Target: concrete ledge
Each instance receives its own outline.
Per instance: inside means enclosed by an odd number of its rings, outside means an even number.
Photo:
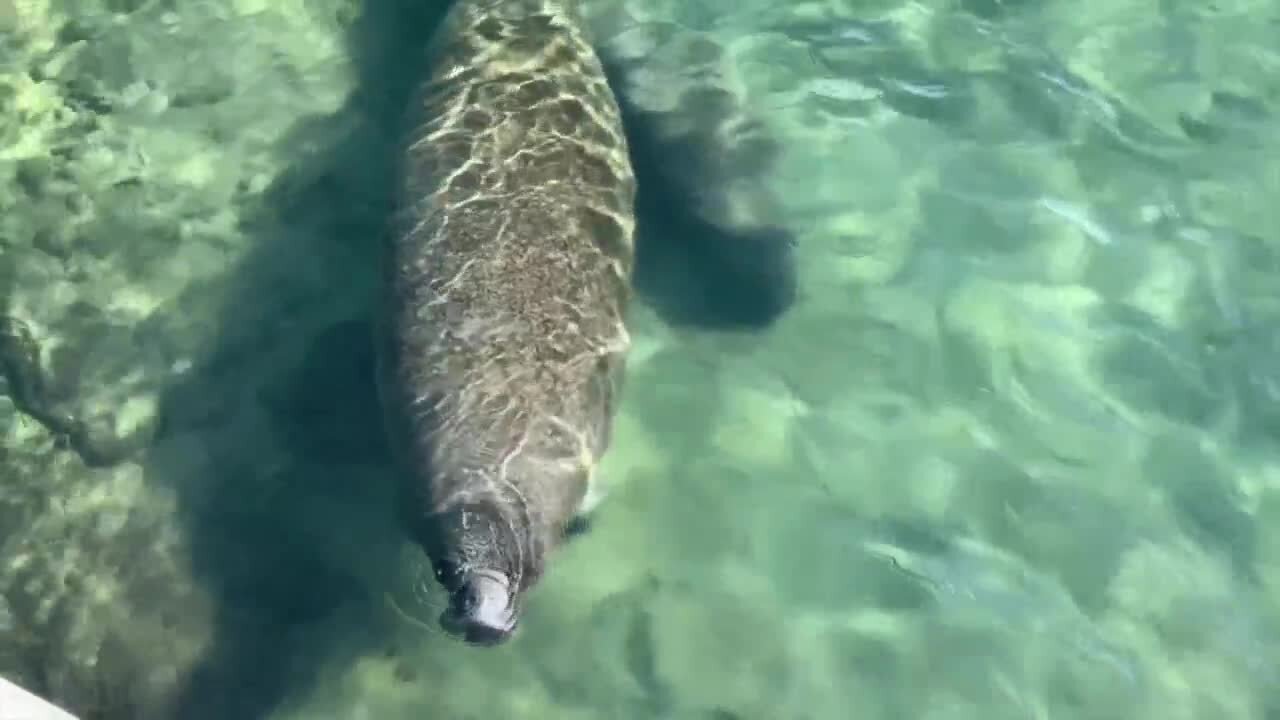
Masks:
[[[0,677],[0,720],[77,720],[73,715]]]

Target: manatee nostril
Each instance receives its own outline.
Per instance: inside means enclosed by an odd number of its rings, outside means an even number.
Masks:
[[[488,571],[471,573],[459,583],[452,595],[449,609],[440,620],[446,630],[465,639],[469,644],[490,645],[501,643],[511,636],[517,624],[516,609],[510,593],[510,582],[504,574]]]
[[[459,614],[465,617],[470,617],[477,611],[481,604],[483,598],[480,590],[474,582],[468,582],[463,585],[458,594],[457,604]]]

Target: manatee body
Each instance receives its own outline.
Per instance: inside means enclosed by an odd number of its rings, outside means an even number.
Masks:
[[[429,71],[413,106],[412,130],[403,154],[397,224],[389,254],[388,293],[380,351],[379,386],[392,440],[409,491],[403,503],[410,532],[426,553],[451,600],[440,621],[446,629],[476,645],[507,640],[518,624],[524,596],[542,575],[548,558],[578,514],[587,509],[594,468],[608,445],[630,338],[623,322],[630,296],[636,187],[618,105],[571,2],[559,0],[459,0],[451,9],[430,45]]]

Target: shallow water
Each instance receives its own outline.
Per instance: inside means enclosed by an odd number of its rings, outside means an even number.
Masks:
[[[436,599],[412,592],[417,564],[389,523],[388,469],[368,380],[368,311],[389,195],[390,130],[415,74],[413,60],[440,8],[409,0],[166,3],[149,0],[0,0],[0,307],[37,341],[44,407],[83,421],[82,433],[51,432],[16,383],[14,342],[0,360],[0,672],[90,718],[553,718],[1270,719],[1280,714],[1280,539],[1279,367],[1280,171],[1280,7],[1250,0],[1211,3],[838,0],[802,3],[586,0],[705,31],[729,50],[741,90],[785,147],[773,184],[798,241],[801,300],[767,331],[740,334],[671,327],[643,303],[635,308],[632,371],[605,475],[618,486],[588,535],[566,548],[532,601],[520,638],[498,650],[465,649],[421,626]]]

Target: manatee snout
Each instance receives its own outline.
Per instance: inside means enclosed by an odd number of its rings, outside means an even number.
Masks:
[[[525,539],[530,533],[523,532],[497,509],[485,506],[467,506],[437,516],[433,541],[427,547],[437,578],[448,595],[448,605],[439,618],[440,626],[448,633],[473,645],[490,646],[503,643],[513,635],[520,621],[522,594],[530,584],[540,564]]]
[[[440,616],[440,625],[449,633],[473,645],[489,646],[501,644],[512,636],[518,624],[519,616],[511,579],[503,573],[492,570],[483,569],[464,572],[456,586],[450,590],[449,606]]]

